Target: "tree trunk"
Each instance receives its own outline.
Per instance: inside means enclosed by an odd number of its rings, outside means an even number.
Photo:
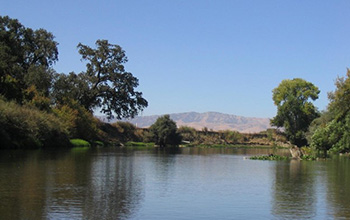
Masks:
[[[302,155],[302,153],[299,147],[295,146],[294,146],[289,149],[293,159],[300,159]]]

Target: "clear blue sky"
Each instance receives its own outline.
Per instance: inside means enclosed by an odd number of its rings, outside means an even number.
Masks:
[[[138,88],[149,102],[149,106],[142,115],[174,113],[193,111],[201,112],[214,111],[244,116],[273,117],[277,111],[272,101],[272,90],[284,79],[303,78],[315,84],[321,91],[319,100],[315,103],[321,111],[328,105],[327,92],[334,90],[334,81],[337,76],[345,76],[346,68],[350,66],[350,0],[328,0],[285,0],[243,0],[239,1],[231,0],[128,0],[74,1],[0,0],[0,14],[16,18],[24,25],[34,29],[43,28],[53,33],[59,43],[59,61],[54,67],[57,72],[68,73],[72,71],[79,72],[85,70],[85,64],[81,62],[76,47],[79,42],[93,46],[97,39],[106,39],[123,47],[129,59],[125,69],[138,77],[140,84]]]

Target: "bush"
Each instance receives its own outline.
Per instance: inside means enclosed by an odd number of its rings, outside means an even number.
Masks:
[[[74,147],[90,147],[91,145],[88,141],[81,139],[71,139],[70,142]]]
[[[197,131],[193,128],[186,126],[181,126],[178,130],[179,133],[182,137],[184,141],[188,141],[192,143],[193,142],[197,139]]]
[[[131,141],[141,141],[142,139],[142,135],[140,131],[137,131],[137,130],[136,126],[131,123],[127,122],[119,121],[117,122],[112,124],[112,126],[116,128],[119,134],[118,135],[120,139],[120,141],[124,142]]]
[[[0,96],[0,143],[2,148],[28,148],[51,147],[61,147],[70,146],[67,129],[60,120],[52,114],[40,111],[37,109],[32,107],[19,105],[13,102],[7,102],[2,98]]]
[[[79,102],[72,100],[68,100],[65,105],[60,105],[56,107],[53,111],[57,117],[61,119],[65,127],[69,132],[69,138],[79,138],[91,141],[98,139],[99,131],[97,127],[98,121],[91,113],[82,106],[77,103]]]
[[[181,137],[179,133],[177,132],[177,128],[176,123],[172,120],[171,120],[169,115],[165,115],[163,116],[158,118],[156,122],[150,127],[149,131],[152,137],[152,140],[158,145],[162,147],[164,147],[167,145],[179,145],[181,142]]]

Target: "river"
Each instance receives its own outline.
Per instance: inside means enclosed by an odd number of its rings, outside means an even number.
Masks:
[[[192,219],[319,219],[350,218],[350,159],[346,157],[339,157],[323,161],[260,161],[245,159],[249,156],[272,153],[284,155],[289,153],[285,150],[260,149],[195,148],[163,149],[101,148],[77,148],[64,150],[0,151],[0,219],[148,219],[153,220]]]

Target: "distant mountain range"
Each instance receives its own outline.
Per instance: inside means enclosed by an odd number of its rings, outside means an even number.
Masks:
[[[256,133],[271,128],[270,123],[270,119],[266,118],[245,117],[215,112],[208,112],[202,113],[192,112],[183,113],[169,114],[172,120],[176,122],[178,127],[183,126],[188,126],[200,130],[205,127],[206,127],[215,131],[224,130],[235,130],[244,133]],[[155,115],[151,116],[138,116],[133,119],[129,120],[124,120],[135,124],[137,127],[146,128],[152,125],[161,115]],[[102,120],[104,118],[98,117]],[[115,120],[110,123],[117,121]]]

